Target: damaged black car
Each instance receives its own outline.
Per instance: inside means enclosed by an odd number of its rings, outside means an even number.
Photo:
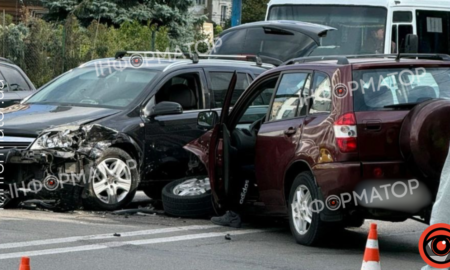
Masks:
[[[143,59],[138,68],[131,63],[132,56],[91,61],[58,77],[44,86],[35,94],[21,103],[2,109],[3,137],[0,141],[0,157],[5,165],[1,176],[4,180],[0,184],[4,192],[0,204],[11,207],[26,199],[51,199],[55,202],[51,207],[56,211],[69,211],[82,206],[86,209],[111,210],[121,209],[131,201],[139,188],[149,196],[158,200],[163,186],[172,180],[185,176],[189,169],[195,170],[196,161],[190,162],[190,156],[182,147],[207,131],[196,125],[198,112],[221,107],[227,87],[235,70],[238,74],[238,88],[242,93],[252,80],[272,66],[253,62],[224,60],[219,59],[193,60]]]

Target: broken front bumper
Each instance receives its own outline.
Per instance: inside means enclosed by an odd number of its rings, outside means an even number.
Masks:
[[[76,156],[69,158],[56,157],[51,151],[39,150],[9,150],[5,159],[5,165],[3,189],[10,199],[20,198],[47,199],[53,199],[57,200],[61,199],[62,194],[72,193],[74,189],[80,189],[86,185],[89,181],[89,175],[86,174],[84,168],[92,164],[92,161]]]

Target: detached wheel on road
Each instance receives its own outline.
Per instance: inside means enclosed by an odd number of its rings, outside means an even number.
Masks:
[[[309,246],[316,245],[320,243],[326,233],[325,222],[320,220],[320,215],[310,209],[311,202],[319,198],[318,193],[319,192],[312,177],[311,173],[307,172],[303,172],[296,177],[293,183],[290,192],[288,209],[289,207],[289,220],[291,232],[298,244]]]
[[[210,179],[206,177],[188,177],[168,183],[162,190],[162,201],[164,210],[168,215],[186,218],[195,218],[208,217],[214,213],[211,197]]]
[[[89,182],[87,190],[87,197],[83,201],[83,205],[88,209],[103,210],[112,211],[121,209],[131,202],[135,195],[139,181],[139,174],[137,168],[130,168],[130,164],[137,164],[128,153],[118,148],[108,148],[103,153],[101,157],[96,160],[94,171],[91,173],[89,169],[86,172]]]

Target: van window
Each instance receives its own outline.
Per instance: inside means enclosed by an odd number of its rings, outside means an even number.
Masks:
[[[393,22],[396,23],[401,23],[412,22],[413,16],[411,11],[395,11],[393,14]]]
[[[419,39],[419,53],[442,53],[449,54],[450,52],[449,30],[450,18],[450,12],[439,11],[421,10],[416,11],[417,28],[417,32]]]
[[[384,45],[387,16],[387,9],[379,7],[343,6],[344,5],[273,5],[269,11],[268,20],[294,20],[320,24],[330,26],[339,30],[329,32],[322,40],[322,44],[313,53],[313,55],[351,55],[373,53],[382,50]],[[377,30],[380,33],[376,34]]]

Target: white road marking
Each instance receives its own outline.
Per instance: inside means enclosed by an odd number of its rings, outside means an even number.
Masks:
[[[167,237],[152,239],[141,240],[121,242],[111,242],[103,244],[86,245],[77,247],[59,248],[42,250],[19,252],[14,253],[0,254],[0,260],[16,258],[20,258],[25,256],[29,257],[38,256],[58,254],[78,252],[105,249],[112,247],[117,247],[127,245],[146,245],[190,240],[211,238],[223,236],[229,234],[233,236],[240,235],[258,233],[265,232],[269,230],[237,230],[233,231],[217,232],[194,234],[188,235]]]
[[[116,238],[112,233],[105,234],[82,236],[78,236],[65,238],[61,238],[41,240],[22,242],[12,243],[0,244],[0,249],[7,249],[28,247],[35,246],[47,245],[65,243],[71,243],[79,241],[88,240],[94,240],[109,239]],[[162,228],[149,230],[136,231],[119,233],[122,237],[128,237],[148,235],[168,233],[183,231],[194,230],[202,230],[216,228],[220,226],[212,225],[206,225],[202,226],[198,225],[193,226],[175,227],[166,228]]]

